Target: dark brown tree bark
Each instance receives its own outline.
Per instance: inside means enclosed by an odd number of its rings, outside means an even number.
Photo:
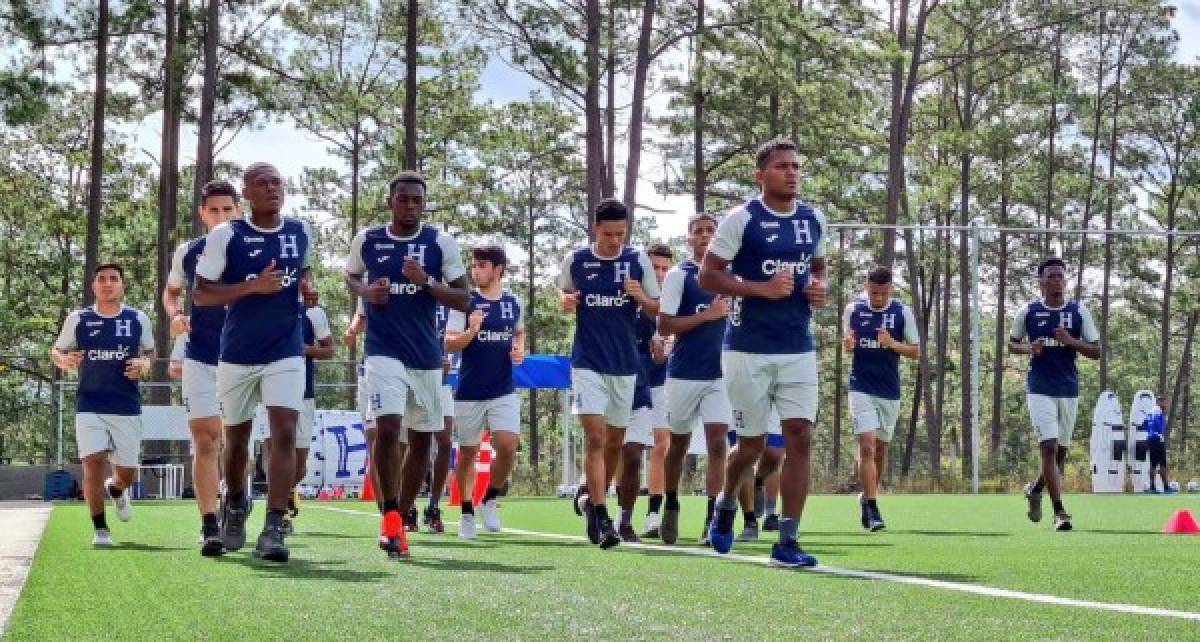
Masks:
[[[693,117],[694,126],[693,135],[693,151],[694,183],[693,194],[695,213],[705,212],[706,172],[704,154],[704,138],[705,94],[703,81],[705,68],[704,55],[705,20],[705,0],[696,0],[696,34],[694,38],[695,58],[692,77]]]
[[[197,154],[193,190],[193,200],[191,234],[197,236],[204,232],[203,221],[193,213],[200,204],[200,193],[203,185],[212,179],[214,158],[214,117],[218,76],[219,12],[220,0],[207,0],[205,19],[203,83],[202,88],[197,140]]]
[[[88,203],[87,214],[87,236],[85,242],[85,257],[83,287],[83,305],[93,304],[94,296],[91,287],[92,276],[98,263],[100,227],[100,219],[102,211],[104,146],[105,142],[105,108],[107,80],[107,50],[110,18],[108,0],[99,0],[98,7],[96,46],[96,61],[90,156]]]
[[[1125,48],[1131,45],[1122,37],[1118,46],[1116,74],[1114,83],[1113,106],[1109,136],[1108,159],[1108,183],[1105,187],[1106,193],[1105,230],[1112,230],[1116,195],[1115,176],[1118,155],[1119,127],[1119,116],[1121,108],[1122,75],[1126,56]],[[1107,341],[1110,306],[1110,286],[1113,263],[1113,234],[1106,234],[1104,248],[1105,256],[1101,307],[1100,330],[1102,341]],[[1099,382],[1100,390],[1108,390],[1109,351],[1106,346],[1101,353],[1099,368]]]
[[[417,0],[408,0],[406,13],[405,56],[405,99],[403,112],[405,169],[418,171],[417,130],[418,61],[419,6]]]
[[[636,198],[637,182],[639,178],[645,110],[645,98],[648,69],[651,61],[650,54],[650,43],[657,6],[656,0],[644,0],[642,16],[636,52],[632,93],[629,134],[629,143],[623,194],[623,201],[632,215],[636,206]],[[630,225],[634,220],[631,215]]]
[[[590,236],[595,207],[602,198],[605,174],[601,113],[599,101],[600,69],[600,46],[601,20],[599,0],[586,0],[585,84],[585,129],[586,151],[585,161],[586,173],[586,205],[589,224],[587,229]]]

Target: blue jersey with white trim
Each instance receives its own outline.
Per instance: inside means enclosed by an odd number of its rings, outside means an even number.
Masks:
[[[258,228],[247,219],[235,219],[214,228],[205,241],[205,249],[195,268],[195,274],[211,281],[232,285],[255,279],[273,261],[275,270],[284,272],[282,288],[273,294],[252,294],[240,298],[229,305],[221,335],[221,361],[241,365],[264,365],[283,359],[302,356],[304,347],[302,322],[303,310],[300,294],[300,282],[308,261],[311,239],[307,224],[293,218],[283,218],[277,228],[270,230]]]
[[[154,347],[149,320],[144,313],[123,305],[119,312],[112,316],[103,316],[93,308],[80,309],[70,315],[55,346],[63,352],[83,351],[84,359],[80,365],[76,401],[76,412],[110,415],[135,416],[141,413],[139,384],[124,375],[129,361]]]
[[[1049,307],[1042,300],[1035,300],[1020,309],[1010,337],[1017,342],[1023,339],[1042,344],[1040,355],[1032,355],[1026,379],[1027,391],[1034,394],[1063,398],[1078,397],[1077,351],[1063,345],[1054,337],[1056,328],[1063,327],[1073,338],[1091,342],[1099,341],[1099,337],[1090,313],[1077,301],[1068,301],[1060,308]]]
[[[896,341],[913,343],[909,340],[915,328],[909,327],[910,317],[902,303],[892,299],[882,310],[874,310],[866,300],[861,299],[851,303],[846,322],[856,337],[850,373],[849,390],[884,399],[900,400],[901,396],[899,365],[900,355],[895,351],[882,347],[877,339],[879,329],[884,328]]]
[[[471,309],[482,311],[483,319],[478,333],[462,351],[459,367],[459,382],[455,394],[455,400],[472,401],[492,400],[510,394],[515,391],[511,355],[515,333],[522,325],[520,304],[512,293],[505,290],[498,299],[491,300],[476,290],[471,292]],[[454,331],[462,331],[461,327],[453,327]],[[465,314],[458,322],[465,321]]]
[[[189,316],[190,329],[185,346],[185,358],[209,365],[216,365],[219,359],[221,334],[227,310],[224,305],[202,306],[193,304]],[[182,285],[189,287],[194,286],[196,265],[205,248],[205,237],[201,236],[185,243],[181,263],[184,281]]]
[[[823,256],[824,219],[816,210],[798,201],[793,212],[783,215],[772,212],[756,197],[722,221],[709,251],[730,262],[730,273],[745,281],[765,282],[782,269],[795,275],[795,286],[791,296],[775,301],[757,297],[734,297],[724,344],[726,349],[756,354],[794,354],[814,351],[814,344],[810,330],[811,308],[804,291],[809,281],[812,260]],[[729,239],[737,239],[736,246]]]
[[[576,249],[569,255],[560,275],[560,289],[577,291],[579,295],[571,359],[573,367],[608,375],[625,376],[637,374],[641,364],[636,346],[636,318],[639,307],[636,301],[624,291],[624,280],[628,278],[640,282],[647,297],[658,298],[658,289],[648,257],[640,250],[625,246],[616,257],[598,257],[590,247]]]
[[[674,379],[700,381],[713,381],[722,377],[721,350],[726,329],[726,319],[722,318],[699,325],[688,332],[676,334],[674,344],[667,363],[667,374]],[[710,306],[715,296],[700,287],[698,280],[699,265],[688,258],[670,271],[664,281],[660,312],[676,317],[686,317],[700,313]]]
[[[639,308],[637,319],[637,348],[639,356],[646,374],[647,385],[652,388],[664,385],[666,376],[667,364],[654,362],[652,352],[652,342],[657,332],[657,326],[655,317],[646,316]]]

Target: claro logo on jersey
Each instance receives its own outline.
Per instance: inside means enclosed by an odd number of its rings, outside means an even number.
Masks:
[[[796,276],[800,276],[808,273],[811,260],[811,254],[802,254],[800,260],[796,261],[787,261],[776,259],[767,259],[762,262],[761,267],[763,273],[769,277],[781,271],[789,271]]]
[[[122,347],[117,349],[92,349],[87,351],[85,356],[88,361],[126,361],[130,356],[130,350],[126,347]]]
[[[514,333],[508,330],[502,331],[482,330],[476,335],[476,340],[484,342],[507,342],[512,340]]]
[[[585,296],[584,300],[584,304],[589,307],[622,307],[628,304],[631,299],[624,293],[609,295],[605,295],[592,293]]]

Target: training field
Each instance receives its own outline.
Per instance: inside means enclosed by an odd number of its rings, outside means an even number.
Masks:
[[[765,566],[771,533],[758,543],[736,545],[733,555],[721,558],[695,545],[704,499],[687,497],[684,504],[684,539],[678,547],[626,546],[607,552],[581,542],[582,527],[564,499],[506,499],[502,512],[508,532],[465,543],[452,534],[411,537],[412,560],[391,562],[374,546],[377,523],[371,503],[305,502],[290,544],[293,560],[283,566],[253,561],[247,548],[214,561],[200,557],[196,543],[198,522],[193,502],[137,503],[131,523],[112,522],[117,548],[92,550],[90,523],[80,503],[56,506],[6,634],[10,639],[555,639],[566,638],[791,639],[803,636],[848,639],[1200,639],[1200,536],[1168,536],[1157,533],[1172,510],[1183,507],[1200,514],[1200,496],[1071,496],[1067,500],[1077,531],[1057,534],[1046,521],[1035,526],[1024,519],[1024,501],[1018,496],[887,496],[880,502],[891,530],[871,535],[860,530],[853,496],[811,497],[800,543],[819,558],[825,571],[777,570]],[[256,535],[264,512],[259,501],[249,523]]]

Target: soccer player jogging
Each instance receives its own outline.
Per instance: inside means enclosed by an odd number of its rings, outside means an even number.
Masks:
[[[1038,435],[1042,474],[1026,486],[1024,492],[1028,505],[1027,516],[1033,523],[1042,520],[1041,495],[1044,489],[1049,493],[1055,515],[1054,528],[1060,531],[1072,530],[1071,517],[1064,508],[1061,495],[1061,470],[1066,458],[1077,414],[1079,385],[1076,363],[1077,353],[1098,360],[1101,354],[1100,336],[1091,314],[1080,302],[1067,300],[1065,263],[1059,257],[1043,260],[1037,268],[1041,297],[1018,308],[1013,320],[1009,346],[1010,352],[1030,356],[1030,366],[1026,376],[1027,406],[1033,426]]]
[[[880,478],[886,467],[888,445],[893,437],[901,400],[899,364],[900,356],[915,359],[920,357],[919,335],[911,308],[892,298],[894,289],[891,269],[879,265],[869,272],[865,285],[865,296],[849,303],[844,310],[842,322],[844,335],[842,343],[842,351],[853,354],[849,378],[848,403],[858,447],[858,457],[860,520],[863,528],[874,532],[886,528],[877,503]]]
[[[130,487],[135,480],[139,464],[142,434],[140,394],[138,382],[149,370],[155,352],[151,321],[143,312],[124,305],[124,272],[116,263],[103,263],[95,269],[91,285],[95,302],[94,306],[74,311],[68,315],[50,352],[53,363],[64,371],[79,371],[75,424],[78,453],[82,461],[84,497],[94,526],[93,546],[111,546],[113,542],[106,520],[104,506],[106,496],[113,499],[119,520],[128,522],[131,517]],[[111,462],[113,475],[104,479],[105,459]]]
[[[708,461],[706,480],[708,504],[705,521],[705,537],[713,507],[724,482],[724,472],[727,449],[726,436],[731,419],[731,411],[721,368],[721,350],[728,309],[727,300],[701,288],[697,278],[704,255],[717,228],[716,218],[701,213],[688,221],[687,242],[692,256],[669,271],[664,280],[658,320],[658,332],[664,336],[674,336],[674,343],[668,359],[666,383],[667,421],[671,436],[664,462],[664,483],[665,501],[660,530],[663,543],[675,544],[678,538],[680,509],[678,495],[683,466],[695,426],[698,421],[704,430]]]
[[[204,250],[195,268],[194,304],[201,306],[228,306],[222,331],[216,378],[220,410],[225,428],[224,464],[226,492],[222,502],[221,536],[226,550],[237,551],[245,544],[245,523],[252,504],[247,494],[245,473],[253,418],[260,401],[266,409],[273,447],[267,463],[267,515],[253,555],[269,561],[286,562],[290,553],[284,542],[284,520],[294,479],[297,420],[304,407],[305,368],[301,293],[309,290],[308,267],[312,237],[308,223],[281,215],[286,189],[278,170],[268,163],[253,163],[244,171],[242,195],[251,202],[251,216],[217,225],[206,237]]]
[[[446,328],[445,347],[447,353],[461,353],[458,386],[455,392],[455,430],[459,448],[455,472],[461,496],[462,515],[460,519],[459,536],[464,539],[476,539],[476,530],[473,500],[475,464],[483,431],[489,430],[494,453],[489,484],[480,504],[484,528],[492,533],[502,530],[496,501],[514,466],[520,431],[520,401],[513,382],[512,367],[524,362],[525,336],[523,309],[520,302],[502,283],[507,261],[504,249],[495,244],[472,249],[471,276],[476,287],[471,293],[470,315],[452,311]]]
[[[655,408],[651,384],[651,374],[658,360],[666,361],[662,338],[657,336],[655,319],[639,310],[636,323],[637,347],[640,362],[635,382],[631,415],[628,427],[623,431],[609,431],[606,442],[606,483],[616,477],[618,503],[621,509],[617,529],[618,535],[622,542],[639,542],[632,525],[632,517],[639,493],[641,477],[641,464],[644,452],[654,445]]]
[[[795,143],[777,138],[763,145],[757,152],[755,178],[762,188],[762,195],[733,210],[720,224],[699,271],[699,286],[713,293],[734,297],[722,360],[739,443],[727,462],[724,486],[709,535],[713,548],[722,554],[732,549],[738,493],[746,470],[754,465],[763,449],[772,401],[780,416],[785,445],[785,459],[781,475],[782,514],[778,541],[772,549],[771,563],[782,567],[815,566],[816,560],[801,549],[795,538],[809,488],[812,432],[818,404],[817,360],[810,328],[811,307],[825,305],[825,224],[823,214],[796,198],[799,169]]]
[[[449,235],[421,222],[427,186],[419,174],[405,170],[388,183],[388,201],[393,221],[359,231],[352,241],[344,280],[352,292],[364,299],[367,316],[365,348],[369,411],[377,426],[371,460],[378,470],[379,492],[385,494],[381,531],[388,541],[384,548],[390,557],[405,557],[409,554],[403,514],[413,506],[428,469],[433,434],[443,429],[441,402],[442,350],[437,334],[436,307],[438,301],[453,309],[467,310],[469,302],[465,273],[457,244]],[[396,443],[407,426],[409,443],[402,463],[395,458]],[[390,494],[399,477],[399,495]]]
[[[454,369],[450,354],[444,351],[442,363],[442,384],[440,388],[442,416],[442,429],[435,434],[436,451],[433,459],[428,504],[423,515],[425,525],[431,533],[445,533],[439,505],[449,473],[451,453],[453,442],[455,413],[454,390],[449,383],[449,378]],[[436,313],[439,345],[443,344],[450,311],[444,304],[438,304]],[[416,524],[414,507],[411,526],[406,518],[406,524],[412,531]]]
[[[595,206],[592,245],[570,252],[563,262],[558,282],[561,309],[576,316],[572,353],[573,414],[578,416],[584,432],[586,490],[576,500],[576,510],[585,513],[588,539],[606,550],[620,543],[605,504],[606,482],[605,442],[610,438],[622,443],[631,415],[636,376],[639,366],[635,326],[638,309],[650,316],[657,315],[659,290],[650,260],[645,252],[625,245],[629,214],[624,205],[614,199],[606,199]]]
[[[186,313],[181,300],[185,289],[194,285],[196,266],[205,246],[205,235],[180,244],[175,253],[162,297],[162,304],[167,317],[171,319],[171,334],[184,338],[184,357],[182,361],[182,397],[193,442],[193,476],[197,503],[201,516],[203,541],[200,553],[205,556],[218,556],[226,552],[220,536],[217,514],[218,486],[220,475],[218,458],[220,450],[222,428],[217,391],[216,374],[220,349],[220,337],[226,313],[225,306],[192,306],[190,314]],[[215,180],[203,186],[197,214],[203,222],[207,233],[226,221],[242,216],[237,190],[227,181]]]
[[[652,442],[647,459],[647,484],[649,493],[648,510],[643,531],[644,537],[660,538],[661,509],[664,497],[665,458],[670,439],[670,431],[666,421],[667,403],[665,392],[668,349],[665,338],[657,333],[655,316],[645,317],[650,327],[655,333],[649,342],[650,353],[643,353],[647,374],[651,405],[647,411],[652,430]],[[672,267],[674,258],[672,250],[666,244],[656,243],[646,249],[652,264],[656,280],[661,291],[666,276]]]

